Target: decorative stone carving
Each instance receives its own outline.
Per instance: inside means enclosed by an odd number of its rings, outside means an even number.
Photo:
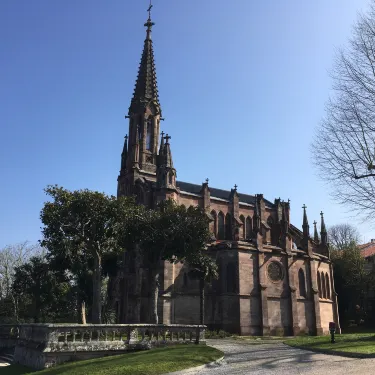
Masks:
[[[282,280],[284,276],[283,268],[282,267],[280,263],[275,261],[271,261],[268,266],[267,269],[268,278],[273,282],[278,282]]]

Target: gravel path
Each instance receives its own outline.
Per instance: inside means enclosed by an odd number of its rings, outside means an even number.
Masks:
[[[223,364],[195,371],[181,372],[181,374],[198,375],[246,375],[250,374],[265,375],[274,375],[278,374],[295,375],[299,374],[322,375],[360,375],[375,374],[375,359],[356,359],[315,353],[290,347],[280,342],[264,343],[262,342],[230,340],[207,340],[208,345],[215,347],[225,353],[225,361]]]

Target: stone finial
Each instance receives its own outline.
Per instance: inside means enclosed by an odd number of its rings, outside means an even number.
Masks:
[[[321,214],[321,242],[323,245],[327,245],[328,241],[327,231],[326,228],[324,219],[324,215],[322,211],[321,210],[320,216]]]
[[[317,223],[315,219],[313,223],[314,227],[314,241],[317,243],[319,243],[319,237],[317,229]]]
[[[303,234],[305,238],[308,238],[309,236],[309,226],[307,216],[306,210],[307,206],[304,204],[302,208],[303,208],[303,226],[302,224],[303,230]]]

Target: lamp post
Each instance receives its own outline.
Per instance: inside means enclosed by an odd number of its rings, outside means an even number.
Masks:
[[[334,322],[330,322],[329,325],[329,329],[331,336],[331,342],[332,344],[335,343],[335,339],[336,323]]]

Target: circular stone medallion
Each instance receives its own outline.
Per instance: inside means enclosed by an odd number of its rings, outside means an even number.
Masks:
[[[283,272],[282,267],[280,263],[275,261],[271,261],[268,266],[267,268],[268,274],[269,279],[274,282],[278,282],[282,280],[283,278]]]

